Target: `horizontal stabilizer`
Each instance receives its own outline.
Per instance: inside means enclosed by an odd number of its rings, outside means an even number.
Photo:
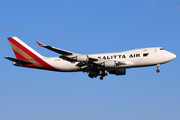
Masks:
[[[22,64],[22,65],[33,64],[35,62],[31,62],[19,59],[8,57],[3,57],[11,61]]]

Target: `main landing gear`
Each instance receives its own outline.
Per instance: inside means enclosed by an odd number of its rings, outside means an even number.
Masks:
[[[97,78],[95,77],[100,76],[100,80],[104,80],[103,79],[107,74],[108,76],[108,72],[104,70],[99,71],[99,70],[95,71],[91,71],[88,76],[91,78],[95,78],[93,77]]]
[[[108,75],[108,72],[106,71],[102,71],[99,73],[102,73],[98,75],[101,75],[100,80],[103,80],[103,76],[104,77]]]
[[[103,80],[103,77],[101,75],[100,80]]]
[[[160,64],[157,64],[157,68],[156,72],[159,73],[161,71],[159,70]]]

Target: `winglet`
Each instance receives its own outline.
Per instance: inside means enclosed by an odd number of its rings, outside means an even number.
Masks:
[[[46,46],[46,45],[38,41],[35,42],[40,46]]]

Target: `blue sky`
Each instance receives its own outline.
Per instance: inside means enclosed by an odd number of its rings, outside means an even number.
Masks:
[[[113,0],[75,0],[53,0],[49,1],[45,0],[32,0],[30,1],[16,0],[1,1],[0,8],[0,40],[1,48],[0,53],[1,57],[0,82],[0,119],[3,120],[92,120],[147,120],[180,120],[180,81],[179,70],[180,66],[179,62],[180,50],[180,0],[169,1],[165,0],[141,0],[137,1],[129,0],[125,1]],[[34,49],[43,55],[48,57],[60,55],[39,47],[35,42],[37,40],[52,46],[82,54],[99,53],[116,52],[128,50],[136,48],[151,47],[163,47],[167,50],[172,52],[178,55],[176,59],[160,67],[161,72],[158,75],[155,71],[157,66],[152,67],[128,69],[125,76],[108,75],[102,82],[98,79],[91,79],[84,73],[64,73],[23,68],[13,66],[11,62],[3,58],[5,56],[15,57],[7,39],[10,36],[17,36]]]

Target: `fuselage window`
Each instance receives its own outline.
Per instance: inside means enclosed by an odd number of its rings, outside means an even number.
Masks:
[[[147,57],[149,54],[150,53],[145,53],[144,52],[143,57]]]

